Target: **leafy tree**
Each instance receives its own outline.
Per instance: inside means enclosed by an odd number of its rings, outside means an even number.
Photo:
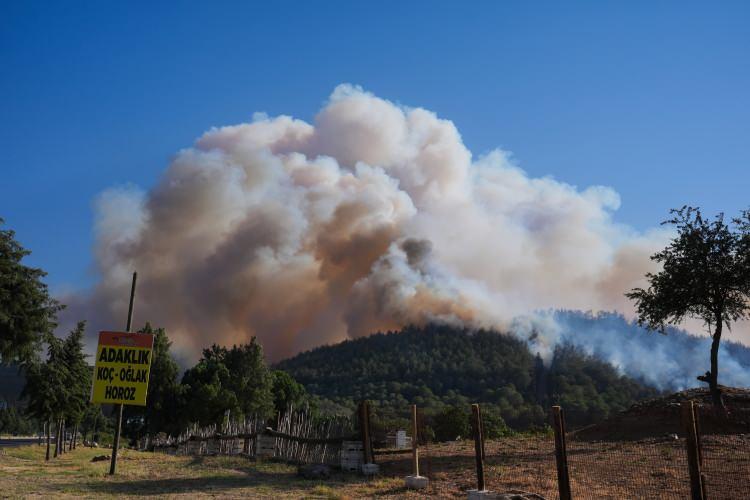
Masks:
[[[470,418],[468,407],[454,407],[447,407],[443,412],[438,414],[434,418],[432,427],[435,434],[435,438],[439,441],[444,441],[453,440],[459,437],[463,438],[467,438],[471,436]]]
[[[179,429],[179,420],[177,416],[182,389],[178,382],[179,367],[170,352],[171,344],[163,327],[153,330],[148,323],[142,331],[144,333],[154,333],[154,339],[152,361],[150,372],[146,411],[146,426],[149,434],[154,435],[158,432],[176,433]]]
[[[47,448],[46,459],[49,460],[50,450],[50,436],[53,424],[59,429],[66,407],[69,395],[67,383],[70,377],[67,372],[67,368],[63,362],[63,343],[60,339],[51,336],[47,341],[48,355],[45,363],[35,359],[26,366],[26,384],[22,392],[22,397],[28,400],[27,413],[47,423]],[[56,455],[59,448],[59,433],[56,433],[58,439],[56,447]]]
[[[709,384],[713,403],[716,408],[724,408],[721,391],[718,385],[718,353],[724,326],[731,329],[731,323],[747,317],[750,312],[750,260],[750,212],[746,211],[731,224],[726,223],[723,214],[719,214],[712,220],[704,218],[698,208],[686,206],[669,212],[674,216],[663,223],[676,227],[677,235],[665,249],[653,255],[651,259],[663,265],[661,272],[647,274],[649,289],[636,288],[625,295],[636,303],[639,324],[664,333],[667,324],[680,324],[686,317],[701,319],[711,331],[710,370],[697,378]]]
[[[30,362],[40,347],[44,337],[50,335],[56,326],[56,313],[63,308],[58,302],[50,298],[47,287],[41,280],[47,274],[40,269],[33,268],[23,265],[21,261],[30,252],[22,247],[14,238],[15,234],[13,230],[0,230],[0,362],[6,363],[14,361]],[[0,226],[4,222],[0,218]]]
[[[186,412],[191,421],[196,421],[202,424],[219,423],[228,410],[234,415],[249,415],[268,416],[273,412],[272,377],[264,359],[262,349],[253,337],[248,344],[236,345],[229,349],[215,345],[203,350],[203,356],[195,366],[184,373],[182,382],[185,387]]]
[[[508,436],[512,434],[512,430],[507,425],[501,415],[500,411],[496,407],[489,405],[482,405],[481,409],[482,413],[483,434],[485,439],[496,439]]]
[[[219,423],[227,410],[237,411],[239,407],[236,395],[230,388],[230,381],[231,374],[218,353],[216,352],[217,346],[204,350],[203,356],[196,365],[185,372],[182,379],[185,392],[185,406],[184,411],[186,418],[190,421],[205,425]]]
[[[65,419],[76,425],[82,420],[88,406],[92,373],[86,362],[82,342],[85,326],[85,322],[79,322],[64,340],[50,335],[46,340],[48,356],[45,362],[35,359],[26,364],[26,384],[22,392],[22,397],[28,400],[27,413],[46,423],[48,440],[47,457],[49,459],[49,439],[53,422],[57,431],[56,456],[63,446],[61,433]]]
[[[146,407],[127,407],[127,420],[135,419],[143,423],[131,437],[137,437],[143,432],[153,435],[162,432],[175,435],[181,430],[181,426],[186,423],[181,417],[180,406],[184,388],[178,382],[179,367],[170,352],[171,343],[164,328],[154,329],[149,322],[138,333],[154,334],[154,338],[146,404]]]
[[[228,350],[224,349],[223,360],[231,375],[229,386],[236,396],[239,406],[239,411],[244,415],[252,415],[269,416],[273,410],[273,398],[272,393],[273,379],[265,361],[262,348],[254,336],[249,343],[235,346]]]
[[[91,433],[91,441],[101,443],[100,439],[102,434],[109,434],[113,432],[114,428],[114,424],[111,418],[104,415],[102,411],[102,404],[89,403],[87,406],[81,421],[79,425],[81,433],[84,439]]]
[[[283,413],[291,404],[298,408],[307,398],[307,394],[305,388],[300,384],[290,375],[286,372],[281,370],[274,370],[271,372],[272,378],[272,389],[274,405],[276,412]]]
[[[180,410],[184,393],[184,387],[178,383],[179,367],[169,351],[172,344],[163,328],[154,329],[149,322],[138,333],[154,334],[154,339],[148,387],[146,407],[129,406],[125,408],[125,434],[135,439],[146,433],[153,435],[162,432],[169,434],[177,434],[186,423]]]
[[[37,422],[29,418],[13,406],[11,406],[0,409],[0,433],[18,435],[31,435],[38,427]]]
[[[92,372],[86,361],[86,356],[83,351],[83,337],[85,329],[85,322],[79,322],[75,329],[71,331],[62,343],[61,362],[65,368],[67,401],[64,410],[64,414],[67,421],[74,425],[74,439],[77,432],[77,427],[84,415],[89,405],[92,377]]]

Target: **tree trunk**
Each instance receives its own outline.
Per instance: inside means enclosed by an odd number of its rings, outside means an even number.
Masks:
[[[50,419],[46,425],[46,451],[45,460],[49,462],[50,456],[50,445],[51,425],[52,423]]]
[[[59,457],[58,456],[60,452],[61,433],[62,423],[62,419],[58,419],[56,424],[55,443],[55,448],[53,456],[53,458]]]
[[[61,426],[61,454],[65,454],[66,450],[65,448],[66,446],[66,430],[65,421],[63,418]]]
[[[77,434],[78,428],[78,424],[76,423],[74,427],[73,434],[73,439],[72,441],[73,449],[76,449],[77,445],[77,439],[78,435]]]
[[[722,319],[721,315],[717,315],[717,322],[715,331],[713,336],[711,348],[711,354],[710,358],[711,364],[710,372],[708,381],[713,405],[714,409],[724,411],[725,409],[720,389],[718,385],[718,353],[722,332]]]
[[[89,446],[93,448],[93,442],[97,442],[98,444],[98,437],[97,433],[98,427],[98,415],[96,415],[94,419],[94,423],[90,441],[89,442]]]

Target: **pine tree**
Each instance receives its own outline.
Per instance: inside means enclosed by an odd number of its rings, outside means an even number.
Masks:
[[[70,378],[67,368],[64,363],[63,342],[54,336],[47,339],[47,360],[43,362],[39,360],[31,360],[26,367],[26,384],[22,392],[22,397],[28,400],[27,412],[41,421],[47,422],[47,447],[46,460],[50,459],[50,435],[55,428],[56,440],[55,457],[60,452],[60,429],[70,394],[68,385]]]
[[[182,389],[178,382],[179,367],[170,352],[171,343],[168,338],[164,328],[153,329],[148,322],[139,332],[153,334],[154,338],[146,407],[143,409],[145,430],[150,435],[154,435],[159,432],[165,432],[169,434],[176,434],[180,429],[179,407]]]
[[[64,341],[62,347],[62,361],[67,369],[67,376],[68,400],[64,412],[66,420],[73,426],[71,445],[75,446],[77,428],[83,417],[89,404],[92,379],[92,372],[86,361],[86,356],[83,351],[83,337],[85,329],[85,322],[78,323],[75,329],[71,331]]]
[[[16,361],[31,362],[47,336],[51,335],[56,325],[56,314],[63,307],[49,296],[47,287],[41,280],[47,274],[40,269],[25,266],[20,261],[31,252],[22,247],[15,239],[14,230],[0,230],[0,362],[7,363]],[[0,218],[0,226],[4,222]]]

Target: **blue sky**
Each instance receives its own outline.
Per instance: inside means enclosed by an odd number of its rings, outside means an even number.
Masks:
[[[533,176],[549,175],[580,187],[596,184],[612,186],[623,198],[615,219],[640,229],[656,225],[671,208],[687,203],[733,214],[750,204],[750,139],[750,3],[742,2],[457,2],[175,2],[1,2],[0,8],[0,144],[3,154],[0,181],[0,216],[34,254],[27,261],[48,270],[53,290],[91,284],[92,200],[105,188],[132,183],[148,188],[160,177],[171,156],[211,126],[248,121],[254,111],[292,115],[310,121],[337,83],[352,82],[384,98],[413,106],[423,106],[455,122],[469,148],[477,155],[499,146],[513,152],[519,164]]]

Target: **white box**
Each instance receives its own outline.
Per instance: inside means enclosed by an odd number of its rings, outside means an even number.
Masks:
[[[407,476],[405,480],[405,486],[409,489],[424,489],[428,487],[429,481],[427,477],[421,476]]]
[[[362,464],[361,469],[362,469],[362,473],[366,475],[374,475],[378,473],[379,471],[379,466],[376,464],[369,463],[367,464]]]
[[[474,489],[468,491],[468,500],[480,500],[493,499],[498,498],[496,494],[490,491],[486,490],[478,490]]]
[[[258,435],[256,439],[256,453],[255,453],[257,457],[274,457],[276,449],[276,438],[272,437],[273,436]]]

